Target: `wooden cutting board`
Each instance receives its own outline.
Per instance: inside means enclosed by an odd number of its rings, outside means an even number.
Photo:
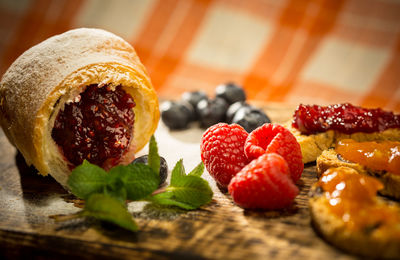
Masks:
[[[1,130],[0,132],[0,254],[9,258],[68,258],[72,257],[89,258],[97,257],[143,259],[260,259],[347,259],[353,258],[323,241],[314,231],[310,223],[310,216],[308,206],[308,194],[311,184],[316,181],[315,165],[307,165],[298,184],[301,191],[293,206],[283,211],[254,211],[244,210],[234,204],[228,194],[221,193],[207,172],[203,175],[210,183],[214,191],[213,201],[200,210],[188,211],[157,206],[141,202],[130,203],[129,208],[139,225],[140,231],[133,233],[107,225],[102,225],[97,222],[80,220],[59,223],[50,218],[51,215],[75,213],[81,209],[72,204],[73,198],[61,186],[50,177],[39,176],[34,168],[26,165],[23,159],[9,143]],[[200,162],[199,141],[204,130],[194,126],[190,129],[182,131],[169,131],[161,122],[156,134],[160,154],[165,157],[171,170],[177,160],[183,158],[185,169],[190,170]],[[263,106],[274,122],[285,122],[291,117],[294,107],[277,104]],[[142,153],[148,152],[146,147]]]

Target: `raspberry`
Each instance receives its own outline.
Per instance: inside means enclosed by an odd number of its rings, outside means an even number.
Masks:
[[[288,164],[291,176],[294,182],[296,182],[300,179],[304,166],[302,162],[302,155],[300,146],[296,139],[290,131],[282,126],[277,124],[269,124],[267,123],[253,131],[248,137],[245,144],[245,154],[249,159],[253,159],[257,158],[265,153],[269,153],[273,152],[282,156]]]
[[[248,134],[241,126],[234,124],[229,125],[225,123],[219,123],[212,126],[205,131],[202,137],[200,146],[201,152],[201,158],[209,173],[221,187],[227,187],[233,176],[238,172],[249,162],[244,153],[244,144]]]
[[[280,209],[288,206],[293,202],[294,198],[298,195],[299,191],[290,176],[288,165],[283,157],[275,153],[265,153],[245,166],[235,177],[233,177],[228,187],[228,190],[235,203],[244,208],[251,209]]]

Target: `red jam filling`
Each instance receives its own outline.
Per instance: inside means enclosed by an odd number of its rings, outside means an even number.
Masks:
[[[327,106],[309,105],[304,105],[300,104],[294,112],[292,126],[304,134],[311,134],[333,130],[347,134],[351,134],[357,132],[362,132],[367,133],[383,131],[390,128],[400,128],[400,115],[396,115],[391,112],[383,110],[379,108],[375,109],[370,109],[354,106],[348,103]]]
[[[80,100],[78,101],[65,104],[64,109],[59,111],[52,130],[52,137],[61,150],[63,154],[68,161],[71,169],[82,163],[85,159],[94,164],[107,169],[118,164],[122,156],[127,152],[133,133],[134,116],[133,107],[135,107],[135,103],[132,97],[119,86],[113,90],[108,86],[104,86],[100,88],[96,85],[89,85],[84,92],[80,94]]]

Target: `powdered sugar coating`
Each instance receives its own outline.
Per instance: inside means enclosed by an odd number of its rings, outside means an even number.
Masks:
[[[104,85],[109,84],[113,86],[122,85],[126,91],[132,95],[137,103],[135,110],[137,124],[134,131],[137,136],[136,147],[132,146],[133,152],[143,147],[151,135],[155,130],[159,117],[157,97],[143,66],[131,45],[118,36],[104,30],[83,28],[69,31],[50,38],[31,48],[21,55],[10,67],[4,75],[0,84],[0,122],[6,135],[22,154],[28,163],[33,163],[42,174],[50,173],[60,175],[65,170],[55,148],[50,135],[55,115],[65,102],[72,100],[82,92],[85,86],[92,84]],[[66,177],[55,177],[63,185]],[[137,133],[136,128],[142,129]],[[59,167],[64,169],[53,169]]]

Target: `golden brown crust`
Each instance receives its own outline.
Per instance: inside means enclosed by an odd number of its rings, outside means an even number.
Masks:
[[[316,162],[317,168],[317,174],[318,178],[327,170],[330,168],[341,167],[341,166],[346,167],[352,168],[359,172],[363,174],[367,174],[365,167],[362,166],[356,163],[349,162],[341,160],[339,160],[338,155],[333,148],[322,152],[322,154],[318,157]]]
[[[305,135],[301,134],[298,130],[292,127],[291,122],[285,123],[285,127],[289,129],[296,138],[300,145],[302,153],[302,159],[303,163],[307,163],[315,161],[316,159],[323,151],[328,149],[334,145],[334,131],[328,131],[323,133],[319,133],[314,135]]]
[[[335,143],[341,140],[346,139],[352,139],[359,142],[370,141],[386,141],[384,140],[393,141],[400,141],[400,129],[396,128],[390,128],[388,129],[380,132],[366,133],[361,133],[361,132],[350,134],[345,134],[337,132],[335,132]]]
[[[351,253],[364,256],[393,259],[398,259],[400,256],[400,241],[397,239],[393,239],[384,235],[386,234],[378,233],[355,232],[349,230],[341,219],[332,214],[324,201],[326,199],[322,197],[314,197],[309,200],[309,204],[313,226],[326,240],[335,246]]]
[[[355,169],[359,173],[368,175],[373,176],[379,179],[384,185],[384,189],[379,191],[380,194],[392,197],[396,199],[400,199],[400,176],[389,172],[379,171],[375,171],[357,163],[347,162],[339,159],[338,155],[334,149],[330,149],[323,152],[317,159],[317,176],[320,177],[327,169],[337,167],[347,167]]]
[[[398,236],[393,236],[384,232],[372,229],[363,229],[358,231],[350,230],[342,219],[331,212],[323,192],[317,185],[313,185],[311,192],[312,196],[309,200],[309,205],[313,226],[318,232],[324,238],[333,245],[346,251],[355,254],[370,257],[375,257],[393,259],[398,259],[400,256],[400,240]],[[386,202],[377,197],[378,203],[386,204]],[[349,170],[351,168],[343,167],[344,170]]]
[[[134,50],[128,43],[119,37],[103,30],[82,28],[69,31],[50,38],[26,51],[14,62],[3,76],[0,87],[0,121],[2,128],[12,144],[21,152],[28,164],[34,164],[40,173],[45,175],[49,173],[65,186],[68,169],[51,137],[51,130],[53,126],[55,116],[65,103],[72,100],[84,90],[85,86],[92,84],[117,86],[122,85],[124,89],[132,95],[136,103],[135,112],[134,138],[130,149],[137,151],[145,145],[156,129],[159,118],[158,100],[149,78],[144,68]]]
[[[385,140],[396,141],[400,141],[400,129],[396,128],[388,129],[384,131],[371,133],[361,133],[361,132],[350,134],[344,134],[336,131],[330,130],[326,132],[308,135],[301,134],[300,131],[293,127],[292,126],[291,122],[287,122],[285,125],[293,134],[295,136],[301,147],[303,158],[303,163],[307,163],[311,162],[316,161],[317,157],[320,156],[323,151],[328,149],[334,147],[337,141],[344,139],[352,139],[359,142],[364,141],[381,141]]]

